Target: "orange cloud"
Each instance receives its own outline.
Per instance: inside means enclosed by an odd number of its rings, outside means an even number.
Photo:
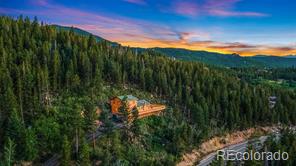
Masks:
[[[175,41],[169,40],[168,40],[146,39],[148,40],[140,42],[133,41],[119,40],[120,43],[126,46],[140,47],[147,48],[160,47],[167,48],[165,47],[174,48],[182,48],[192,50],[203,50],[211,52],[215,52],[229,54],[236,53],[241,55],[242,56],[265,55],[273,55],[280,56],[291,55],[295,55],[296,53],[296,47],[279,47],[263,45],[250,45],[239,43],[223,43],[212,41],[202,41],[190,42],[186,42],[179,40],[173,40]]]

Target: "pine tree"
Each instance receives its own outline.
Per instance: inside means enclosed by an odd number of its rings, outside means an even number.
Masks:
[[[140,122],[138,118],[139,116],[139,112],[137,108],[136,108],[132,110],[132,115],[133,121],[131,125],[131,129],[136,136],[138,136],[140,133]]]
[[[71,164],[71,145],[69,141],[68,140],[67,136],[64,136],[63,140],[62,149],[62,166],[70,166]]]
[[[84,140],[82,144],[81,151],[80,149],[79,157],[80,165],[85,166],[89,166],[91,165],[90,158],[90,149],[88,145],[85,140]]]
[[[52,74],[51,75],[52,87],[55,92],[58,88],[60,82],[59,81],[59,75],[60,67],[61,63],[60,65],[60,60],[59,56],[60,56],[57,50],[54,50],[54,52],[52,56],[51,67]]]
[[[122,98],[122,103],[120,108],[119,111],[121,113],[122,119],[124,122],[124,123],[128,124],[129,120],[130,112],[128,111],[130,111],[128,107],[128,105],[127,96],[124,96],[123,100]]]
[[[13,142],[15,142],[17,147],[16,149],[19,151],[17,151],[17,155],[23,154],[22,153],[22,148],[24,140],[24,124],[23,124],[21,119],[16,109],[14,109],[11,114],[8,120],[8,126],[6,130],[6,136],[13,139]],[[20,156],[15,156],[18,157]]]
[[[4,147],[4,165],[7,166],[13,166],[15,162],[15,147],[16,147],[14,142],[9,137]]]
[[[25,130],[25,142],[24,147],[23,151],[24,149],[24,155],[23,153],[24,158],[28,161],[34,161],[37,157],[38,153],[37,144],[37,139],[35,133],[32,128],[29,128]]]

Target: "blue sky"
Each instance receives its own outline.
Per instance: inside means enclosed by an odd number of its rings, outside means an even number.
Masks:
[[[21,14],[31,17],[37,16],[39,20],[43,21],[50,24],[58,24],[78,27],[110,40],[118,42],[124,45],[143,47],[166,47],[185,48],[195,50],[204,50],[225,53],[238,53],[246,56],[259,54],[280,55],[296,54],[296,13],[294,10],[296,7],[296,2],[291,0],[75,0],[62,0],[58,1],[52,0],[0,0],[0,13],[3,14],[17,17]]]

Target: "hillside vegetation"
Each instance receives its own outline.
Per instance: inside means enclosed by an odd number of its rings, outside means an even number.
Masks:
[[[77,34],[88,37],[88,36],[92,35],[91,33],[75,27],[70,27],[58,25],[51,25],[55,28],[60,31],[72,31],[76,33]],[[120,44],[113,42],[109,41],[101,37],[97,36],[93,36],[96,40],[96,41],[100,42],[104,41],[110,43],[112,45],[117,46]]]
[[[154,51],[160,53],[166,56],[174,58],[180,60],[201,62],[206,64],[220,67],[243,68],[255,67],[258,68],[287,68],[296,66],[296,59],[294,55],[280,57],[276,56],[268,56],[260,55],[249,57],[243,57],[237,54],[225,54],[212,52],[202,51],[196,51],[184,49],[174,48],[153,48],[149,49],[137,48],[132,48],[133,50],[141,52],[144,51]],[[57,25],[52,25],[59,30],[71,31],[71,30],[78,34],[85,36],[93,35],[91,33],[81,29],[74,27],[69,27]],[[118,43],[109,41],[98,36],[94,35],[97,41],[106,41],[110,43],[115,46],[119,45]]]
[[[259,143],[260,146],[255,147],[255,145],[250,142],[247,148],[247,152],[255,154],[255,152],[270,152],[275,153],[282,152],[280,153],[287,152],[288,154],[288,159],[286,160],[281,160],[283,159],[277,160],[276,159],[270,160],[257,160],[235,161],[230,161],[216,160],[214,161],[209,165],[214,166],[221,166],[221,164],[226,162],[226,165],[238,165],[236,164],[247,166],[254,166],[254,165],[258,166],[265,165],[272,166],[276,165],[285,166],[292,166],[296,164],[296,135],[295,131],[292,130],[287,128],[288,129],[282,129],[280,132],[272,134],[263,144]]]
[[[167,48],[153,48],[153,50],[164,54],[170,57],[172,57],[180,60],[191,61],[196,61],[205,63],[211,65],[223,67],[242,67],[246,68],[246,67],[269,68],[284,68],[296,66],[296,59],[294,58],[289,58],[289,56],[285,57],[269,56],[261,56],[243,57],[236,54],[225,54],[217,53],[202,51],[195,51],[183,49]]]
[[[94,36],[87,36],[78,35],[73,31],[61,31],[51,26],[39,24],[37,20],[31,21],[27,18],[12,19],[8,17],[0,16],[0,139],[0,155],[4,164],[11,164],[23,161],[30,161],[36,163],[44,162],[47,158],[56,153],[63,155],[61,161],[63,165],[76,162],[82,165],[89,165],[93,160],[106,165],[174,165],[180,158],[182,153],[200,144],[202,140],[218,133],[239,129],[243,129],[256,125],[277,123],[296,124],[296,95],[294,91],[251,85],[237,78],[217,69],[210,68],[200,63],[175,60],[154,52],[146,52],[136,53],[130,48],[118,46],[112,46],[107,42],[98,42]],[[111,123],[107,116],[109,110],[107,102],[108,98],[121,92],[126,94],[125,87],[133,87],[138,90],[127,93],[142,93],[166,103],[169,108],[163,116],[149,118],[137,121],[130,126],[119,130],[112,131],[106,128],[106,134],[91,147],[84,138],[95,129],[94,120],[99,119],[107,126]],[[268,100],[269,96],[277,96],[277,101],[275,107],[270,109]],[[75,154],[71,153],[74,148],[75,142],[79,144],[79,151]],[[100,108],[104,111],[100,116],[95,114],[96,108]]]

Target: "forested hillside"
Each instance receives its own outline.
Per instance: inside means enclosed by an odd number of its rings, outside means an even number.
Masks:
[[[206,64],[220,67],[247,68],[253,67],[260,68],[284,68],[295,67],[296,63],[295,56],[291,55],[282,57],[274,56],[268,56],[260,55],[248,57],[243,57],[237,54],[226,54],[204,51],[196,51],[184,49],[174,48],[151,48],[150,51],[155,51],[167,56],[180,60],[201,62]],[[56,25],[52,25],[59,30],[64,30],[69,31],[71,30],[78,34],[86,36],[91,35],[91,33],[81,29],[75,27],[71,27]],[[98,36],[93,35],[97,41],[103,41],[105,40],[115,46],[119,45],[118,43],[109,41]],[[147,49],[141,48],[132,48],[133,50],[142,52],[143,51],[147,51]]]
[[[242,80],[246,81],[254,85],[258,85],[258,84],[271,87],[274,88],[283,89],[281,88],[292,89],[290,90],[296,89],[296,70],[295,66],[290,68],[280,68],[270,69],[250,68],[234,68],[227,71],[237,77],[238,77]]]
[[[75,27],[70,27],[58,25],[51,25],[54,27],[58,30],[65,31],[69,31],[71,30],[77,34],[88,37],[89,35],[93,35],[91,33]],[[112,45],[116,46],[120,44],[113,42],[107,40],[103,38],[98,36],[94,36],[94,37],[96,40],[97,41],[105,41],[111,44]]]
[[[227,67],[246,68],[250,67],[265,68],[284,68],[296,66],[296,59],[294,58],[289,58],[290,56],[283,57],[271,56],[259,56],[243,57],[237,54],[228,54],[216,53],[204,51],[195,51],[183,49],[173,48],[153,48],[153,50],[164,54],[170,57],[172,57],[180,60],[191,61],[196,61],[205,63],[211,65],[223,67]]]
[[[62,154],[64,163],[73,159],[88,166],[89,160],[101,162],[105,165],[123,164],[128,165],[173,165],[184,151],[199,144],[201,140],[223,131],[246,128],[256,125],[263,125],[281,122],[287,124],[296,124],[296,95],[295,91],[280,89],[273,89],[259,85],[254,86],[222,71],[208,67],[200,63],[175,60],[158,54],[152,51],[137,53],[130,48],[118,46],[112,46],[106,42],[97,42],[93,35],[89,37],[78,35],[71,31],[60,31],[51,26],[39,24],[37,20],[31,21],[27,18],[12,19],[1,15],[0,21],[0,144],[2,161],[10,164],[21,161],[32,161],[39,163],[55,153]],[[107,131],[107,135],[101,139],[91,148],[83,138],[95,127],[93,121],[98,118],[104,122],[108,121],[107,116],[96,117],[95,112],[97,107],[108,113],[108,106],[106,96],[110,96],[114,89],[123,89],[127,87],[132,87],[161,99],[172,108],[167,110],[164,116],[145,119],[131,126],[130,131],[126,128],[121,131]],[[70,155],[75,141],[75,134],[79,133],[79,155]],[[270,96],[277,96],[276,105],[271,108],[268,100]]]
[[[244,58],[237,55],[225,54],[216,53],[204,51],[192,51],[184,49],[166,48],[154,48],[148,49],[136,47],[133,47],[132,50],[139,52],[143,52],[148,51],[157,52],[169,57],[171,57],[179,60],[192,61],[202,62],[206,64],[218,66],[229,67],[250,67],[261,66],[257,63],[249,62]],[[84,30],[74,27],[61,26],[57,25],[52,25],[55,27],[59,30],[69,31],[71,30],[78,34],[82,35],[87,36],[92,34]],[[94,36],[97,40],[98,41],[103,41],[106,40],[98,36],[94,35]],[[113,43],[113,44],[118,45],[117,43]]]
[[[279,151],[280,150],[282,152],[287,152],[289,155],[289,160],[285,161],[270,161],[266,164],[271,165],[279,165],[283,166],[288,165],[296,165],[296,135],[295,131],[291,130],[293,131],[287,129],[282,131],[280,136],[273,135],[275,136],[269,138],[264,144],[264,150],[267,151],[272,152],[274,153]],[[250,165],[253,164],[264,164],[264,162],[263,161],[259,162],[251,162]]]

